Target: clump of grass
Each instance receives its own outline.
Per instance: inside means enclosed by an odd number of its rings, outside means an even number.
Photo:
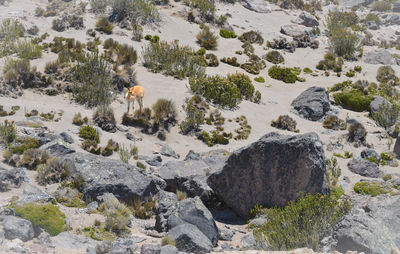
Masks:
[[[394,69],[390,66],[382,66],[378,68],[377,75],[376,77],[379,82],[384,83],[388,83],[394,85],[400,84],[399,83],[399,79],[396,75]]]
[[[176,193],[178,200],[179,201],[183,200],[187,198],[187,194],[184,192],[177,190],[176,189]]]
[[[112,13],[116,15],[116,21],[120,22],[124,20],[129,20],[131,24],[139,24],[143,25],[150,24],[155,24],[161,21],[160,15],[158,10],[156,6],[154,5],[152,1],[146,0],[115,0],[117,1],[112,1],[111,5],[112,9]]]
[[[232,57],[223,57],[221,60],[221,62],[237,67],[240,66],[240,63],[237,62],[237,58],[235,57],[230,58]]]
[[[172,245],[172,246],[176,246],[176,241],[172,238],[168,236],[164,236],[161,241],[161,246]]]
[[[200,130],[200,126],[204,123],[205,113],[205,112],[209,107],[207,103],[198,95],[194,95],[191,99],[189,99],[184,107],[184,109],[186,113],[186,117],[184,121],[180,124],[180,128],[183,134],[185,135],[191,132],[196,132]]]
[[[15,121],[8,121],[7,119],[2,123],[0,125],[0,133],[1,141],[8,146],[10,144],[16,139],[17,135],[16,128],[14,122]]]
[[[155,104],[153,104],[152,108],[154,115],[154,123],[158,125],[167,125],[170,123],[176,123],[177,111],[175,104],[172,100],[162,99],[158,99]]]
[[[9,145],[9,149],[15,154],[22,154],[27,150],[33,148],[37,148],[39,147],[39,143],[38,139],[28,136],[27,136],[23,138],[16,138],[14,142],[12,142],[14,143]]]
[[[113,109],[108,105],[101,105],[96,108],[96,109],[93,114],[93,121],[103,130],[111,132],[115,132],[116,126],[116,122]]]
[[[357,182],[354,186],[354,188],[353,188],[355,192],[364,195],[370,195],[373,197],[383,194],[391,193],[392,192],[392,188],[391,188],[384,183],[374,182]]]
[[[96,143],[100,143],[100,138],[99,134],[95,128],[91,126],[87,125],[81,127],[79,133],[79,137],[83,138],[85,140],[90,140],[96,142]]]
[[[0,26],[0,34],[2,35],[0,38],[0,57],[2,57],[10,55],[14,53],[16,47],[16,43],[19,38],[24,36],[25,30],[24,26],[17,20],[15,19],[5,18],[2,22]]]
[[[200,18],[204,21],[209,22],[214,20],[215,18],[216,7],[215,6],[215,1],[213,0],[210,1],[206,0],[190,0],[190,2],[189,3],[192,8],[196,8],[199,12],[200,14]]]
[[[298,80],[299,81],[303,81],[295,74],[297,74],[295,69],[293,68],[288,68],[277,66],[273,66],[268,70],[268,74],[271,78],[275,79],[280,80],[286,83],[294,83]]]
[[[254,80],[259,83],[265,83],[265,81],[264,77],[260,76],[259,77],[255,77]]]
[[[89,107],[93,107],[100,105],[109,104],[113,99],[111,77],[110,71],[110,67],[106,60],[102,57],[96,53],[86,54],[86,57],[78,62],[78,63],[72,70],[73,75],[75,83],[73,87],[73,93],[75,100],[79,103],[87,105]]]
[[[138,149],[137,147],[133,145],[133,147],[131,144],[130,148],[127,147],[123,144],[119,146],[119,152],[120,160],[124,162],[124,163],[128,163],[131,157],[137,155],[138,153]]]
[[[230,38],[236,38],[237,36],[233,30],[224,29],[220,29],[220,32],[219,33],[221,37],[229,39]]]
[[[42,48],[40,45],[36,44],[31,40],[25,40],[18,42],[16,48],[17,54],[19,58],[31,60],[40,58],[42,55]]]
[[[136,218],[143,219],[148,219],[152,217],[157,207],[157,200],[156,198],[153,198],[149,199],[142,200],[138,199],[135,199],[131,207],[130,208],[133,214]]]
[[[323,127],[327,129],[340,130],[345,130],[347,127],[345,121],[342,120],[337,117],[338,116],[332,115],[328,115],[324,120],[322,124],[323,124]]]
[[[204,26],[203,28],[196,37],[197,38],[197,42],[201,45],[200,46],[208,50],[214,50],[217,48],[218,42],[218,37],[211,31],[209,26]]]
[[[372,11],[384,12],[388,12],[392,10],[392,3],[389,1],[377,1],[372,3],[371,8]]]
[[[39,185],[44,185],[49,184],[58,183],[64,180],[71,174],[68,163],[62,161],[58,158],[49,158],[46,162],[46,164],[42,164],[37,167],[37,171],[38,173],[37,177]]]
[[[81,125],[89,123],[88,122],[88,118],[86,117],[82,118],[82,116],[80,112],[79,112],[75,114],[72,120],[72,123],[75,125],[81,126]]]
[[[29,59],[18,59],[14,60],[14,59],[9,58],[4,61],[6,62],[5,63],[3,69],[3,75],[6,82],[17,85],[18,84],[22,81],[28,81],[28,78],[31,71]]]
[[[287,115],[280,115],[277,120],[273,121],[271,121],[271,126],[279,129],[291,131],[295,132],[299,132],[299,130],[297,128],[296,130],[297,122],[289,116]]]
[[[370,104],[373,100],[372,96],[366,95],[362,92],[358,90],[353,89],[347,90],[337,93],[333,94],[335,102],[340,105],[347,109],[359,112],[365,111],[370,109]]]
[[[65,225],[65,218],[66,218],[65,214],[61,212],[57,205],[49,204],[40,205],[40,204],[29,203],[22,206],[15,207],[15,213],[25,219],[31,221],[34,225],[42,228],[52,236],[55,236],[64,231],[63,230]]]
[[[399,109],[396,105],[392,105],[388,103],[382,103],[379,107],[378,111],[372,113],[372,117],[376,122],[378,125],[382,127],[387,131],[394,125],[399,117]]]
[[[114,153],[112,152],[117,152],[119,149],[119,144],[114,141],[111,139],[109,139],[107,143],[106,147],[104,147],[101,151],[101,155],[104,156],[110,156]]]
[[[277,64],[284,63],[284,58],[280,53],[279,51],[274,50],[269,52],[263,57],[266,59],[266,60],[274,64]]]
[[[341,220],[342,217],[350,211],[350,202],[346,200],[340,201],[332,197],[319,194],[314,195],[308,194],[307,195],[295,201],[291,201],[284,207],[279,207],[267,209],[258,209],[267,215],[268,221],[254,231],[254,235],[257,241],[262,244],[267,241],[269,247],[273,250],[289,250],[306,246],[317,252],[319,248],[318,244],[321,239],[330,233],[332,227]]]
[[[50,157],[49,153],[45,150],[31,148],[24,151],[21,158],[18,162],[17,165],[20,167],[25,167],[29,169],[34,170],[41,164],[45,164]]]
[[[119,235],[128,231],[128,227],[130,220],[130,216],[131,212],[128,207],[124,204],[119,202],[116,198],[112,199],[108,199],[99,206],[98,210],[103,213],[106,217],[104,229],[109,232],[115,233]]]
[[[342,71],[342,67],[344,63],[343,59],[335,56],[333,53],[328,53],[324,55],[324,60],[322,60],[317,64],[316,68],[320,70],[333,70],[333,71],[338,73]]]
[[[157,43],[152,43],[144,47],[143,54],[144,66],[154,72],[160,72],[166,75],[173,76],[177,78],[182,79],[186,77],[200,77],[204,75],[205,71],[204,67],[203,67],[199,58],[193,54],[193,50],[186,46],[180,46],[177,41],[172,43],[168,43],[164,41],[161,41]]]
[[[235,118],[235,120],[239,125],[240,127],[236,129],[235,128],[235,132],[237,133],[237,135],[233,137],[235,140],[246,140],[249,136],[251,132],[251,127],[248,123],[247,117],[243,115],[240,117]]]
[[[103,32],[107,34],[112,34],[112,29],[113,31],[114,26],[106,17],[102,17],[98,19],[95,25],[97,31]]]
[[[252,30],[253,31],[246,32],[244,33],[238,38],[241,42],[246,43],[246,42],[251,44],[256,43],[260,45],[262,45],[264,41],[264,40],[260,33]]]

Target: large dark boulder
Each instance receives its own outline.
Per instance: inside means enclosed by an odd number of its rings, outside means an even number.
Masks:
[[[311,87],[300,94],[291,104],[295,112],[300,116],[304,118],[312,121],[316,121],[320,120],[325,117],[327,113],[331,110],[331,106],[329,101],[329,97],[328,93],[325,88],[319,87]]]
[[[328,191],[328,186],[326,178],[326,166],[324,153],[321,141],[316,133],[311,133],[295,136],[280,135],[276,133],[269,133],[257,141],[232,153],[225,165],[222,169],[210,175],[207,182],[221,200],[234,210],[237,214],[246,219],[250,211],[256,204],[262,205],[267,207],[274,206],[285,206],[289,201],[297,198],[299,192],[306,193],[315,193],[320,192],[326,194]]]
[[[112,193],[120,200],[128,202],[134,201],[136,199],[148,198],[157,194],[159,190],[165,188],[165,183],[163,180],[151,175],[140,169],[120,161],[90,154],[75,153],[73,154],[69,154],[64,157],[64,160],[68,162],[73,177],[77,177],[79,175],[84,180],[83,194],[85,199],[90,199],[94,200],[105,193]]]
[[[353,201],[353,207],[349,214],[345,216],[341,222],[336,225],[334,229],[333,240],[335,244],[334,248],[341,253],[345,253],[348,251],[354,251],[374,254],[391,253],[391,249],[394,247],[400,248],[400,236],[399,232],[400,224],[400,217],[398,211],[400,211],[400,196],[380,195],[376,197],[362,196],[356,196]]]
[[[375,163],[364,159],[359,159],[353,158],[353,159],[349,161],[347,165],[349,170],[354,173],[359,175],[368,177],[377,178],[381,177],[385,174],[383,172],[379,170],[379,166]]]
[[[168,236],[175,240],[177,249],[180,251],[184,251],[190,253],[209,253],[212,249],[212,245],[208,238],[195,226],[191,224],[181,224],[171,230],[168,234]]]

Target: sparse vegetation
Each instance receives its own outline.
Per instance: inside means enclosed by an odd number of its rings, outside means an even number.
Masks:
[[[151,43],[144,48],[143,53],[144,66],[154,72],[160,72],[166,75],[173,76],[177,78],[182,79],[186,77],[200,77],[204,75],[205,71],[204,67],[202,66],[199,58],[193,54],[193,50],[191,48],[184,46],[179,46],[178,42],[168,43],[164,41],[161,41],[157,43]]]
[[[158,99],[155,104],[154,103],[152,107],[154,115],[154,123],[158,125],[167,125],[171,123],[173,124],[176,122],[177,112],[175,105],[175,104],[172,100],[162,99]]]
[[[260,33],[252,30],[253,31],[246,32],[244,33],[238,38],[241,42],[246,43],[246,42],[251,44],[256,43],[257,43],[260,45],[262,45],[264,41],[264,40]]]
[[[316,68],[320,70],[332,70],[335,72],[339,73],[342,71],[342,67],[344,63],[343,59],[339,57],[337,57],[332,53],[328,53],[324,55],[324,60],[322,60],[317,64]]]
[[[96,108],[96,109],[93,114],[93,121],[103,130],[110,132],[115,132],[116,130],[116,122],[113,109],[108,105],[101,105]]]
[[[24,36],[25,30],[24,26],[16,19],[7,18],[2,21],[0,28],[0,57],[8,56],[9,55],[13,54],[15,51],[16,43],[19,38]]]
[[[328,115],[324,120],[322,124],[324,128],[328,129],[337,130],[345,130],[347,127],[345,121],[341,120],[341,119],[334,115]]]
[[[270,62],[274,64],[277,64],[284,63],[284,59],[282,55],[281,55],[279,51],[274,50],[269,52],[264,56],[264,60],[265,59]]]
[[[264,77],[260,76],[259,77],[255,77],[254,80],[259,83],[265,83],[265,81]]]
[[[373,197],[383,194],[390,193],[392,192],[392,188],[386,184],[385,183],[375,182],[357,182],[354,186],[354,188],[353,188],[355,192],[364,195],[370,195]]]
[[[219,37],[215,36],[213,32],[211,31],[209,26],[204,26],[203,28],[197,36],[196,35],[197,41],[200,45],[202,47],[208,50],[214,50],[217,48],[218,42],[217,43],[218,38]]]
[[[30,68],[30,63],[28,59],[17,59],[15,60],[11,58],[7,58],[5,62],[3,69],[3,75],[5,80],[9,83],[17,85],[21,82],[19,81],[28,80],[28,77],[29,79],[31,69]]]
[[[81,113],[79,112],[75,114],[72,120],[72,123],[75,125],[80,126],[84,124],[88,124],[88,118],[86,117],[82,118]]]
[[[83,138],[85,140],[90,140],[95,142],[98,144],[100,141],[99,133],[97,131],[94,127],[87,125],[81,127],[79,133],[79,137]]]
[[[7,146],[15,140],[17,136],[16,129],[15,125],[13,121],[8,121],[7,119],[3,121],[5,122],[0,124],[0,133],[1,141],[7,145]]]
[[[399,78],[396,75],[394,69],[390,66],[382,66],[378,68],[377,75],[376,77],[379,82],[383,83],[387,83],[392,85],[396,85],[400,84]]]
[[[383,104],[379,105],[379,109],[377,112],[373,112],[371,117],[375,120],[378,125],[382,127],[387,131],[395,124],[399,117],[399,108],[394,105],[392,105],[388,103],[381,103]]]
[[[38,182],[40,185],[44,185],[49,184],[58,183],[66,179],[70,174],[71,173],[67,162],[63,162],[58,158],[49,158],[46,162],[46,164],[44,164],[38,165],[37,170],[38,174],[37,176]]]
[[[152,1],[146,0],[116,0],[111,2],[112,14],[116,15],[116,21],[120,22],[126,19],[128,19],[132,25],[136,23],[141,25],[152,24],[156,24],[161,20],[160,15],[157,8]]]
[[[289,116],[287,115],[280,115],[277,120],[273,121],[271,121],[271,126],[279,129],[291,131],[296,132],[300,132],[298,131],[300,130],[296,129],[297,122]]]
[[[199,130],[200,130],[200,125],[203,124],[205,116],[205,112],[208,108],[209,107],[205,101],[199,95],[195,95],[190,99],[189,99],[184,109],[186,113],[186,117],[184,121],[180,124],[180,128],[183,134],[187,134],[193,131],[195,132]]]
[[[16,51],[19,58],[26,59],[30,60],[40,58],[42,55],[42,48],[40,45],[36,44],[31,40],[24,40],[19,42],[18,42],[16,47]]]
[[[220,29],[220,33],[219,33],[221,37],[229,39],[230,38],[236,38],[237,36],[233,30],[224,29]]]
[[[111,34],[114,27],[114,26],[106,17],[103,17],[99,18],[95,25],[97,31],[103,32],[107,34]]]
[[[371,8],[372,11],[384,12],[388,12],[392,10],[392,5],[390,1],[387,1],[383,0],[381,1],[377,1],[372,3]]]
[[[294,83],[298,80],[300,81],[301,79],[295,74],[297,74],[295,69],[293,68],[288,68],[277,66],[272,66],[268,71],[269,76],[274,79],[280,80],[286,83]]]

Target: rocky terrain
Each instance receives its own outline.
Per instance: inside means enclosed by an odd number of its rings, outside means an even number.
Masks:
[[[360,0],[321,1],[317,0],[220,0],[0,0],[0,253],[84,253],[99,254],[164,253],[400,253],[400,116],[400,2],[395,0],[368,1]],[[143,109],[135,102],[133,110],[127,104],[124,96],[129,88],[137,85],[144,87]]]

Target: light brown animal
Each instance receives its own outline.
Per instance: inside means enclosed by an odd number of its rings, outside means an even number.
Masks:
[[[127,102],[127,114],[129,114],[130,108],[130,104],[132,101],[132,105],[133,115],[135,114],[134,103],[135,105],[135,100],[137,100],[139,104],[139,110],[141,114],[143,107],[144,89],[142,86],[134,86],[130,88],[129,88],[127,92],[125,94],[125,98]]]

